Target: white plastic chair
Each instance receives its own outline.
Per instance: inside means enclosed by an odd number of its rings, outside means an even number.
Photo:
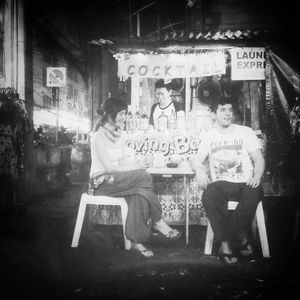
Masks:
[[[124,240],[125,244],[125,249],[128,250],[131,248],[131,242],[126,238],[125,233],[125,226],[127,217],[128,209],[127,201],[123,198],[119,198],[104,196],[95,196],[85,193],[82,194],[78,211],[73,237],[71,247],[77,247],[79,240],[86,209],[88,204],[99,205],[109,205],[116,206],[116,205],[121,207],[122,220]]]
[[[270,257],[269,247],[266,229],[265,222],[264,214],[262,204],[262,202],[259,202],[259,203],[256,210],[256,218],[258,229],[261,244],[263,257],[268,258]],[[213,242],[214,234],[210,223],[208,219],[205,246],[204,253],[207,255],[211,255],[212,251]],[[235,210],[238,204],[238,202],[234,201],[229,201],[228,204],[228,210]]]

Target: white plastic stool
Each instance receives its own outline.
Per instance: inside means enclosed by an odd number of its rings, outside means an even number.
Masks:
[[[268,258],[270,257],[269,247],[266,229],[265,222],[264,214],[262,204],[262,202],[259,202],[259,203],[256,210],[256,217],[258,228],[259,235],[261,244],[263,257]],[[207,255],[211,255],[212,251],[213,242],[214,234],[210,223],[208,219],[206,238],[204,253]],[[228,210],[235,210],[238,204],[238,202],[234,201],[229,201],[228,204]]]
[[[86,194],[82,194],[78,211],[73,237],[71,247],[77,247],[79,240],[86,209],[87,204],[100,205],[109,205],[116,206],[116,205],[121,207],[122,220],[124,240],[125,244],[125,249],[128,250],[131,248],[131,242],[126,238],[125,233],[125,226],[127,217],[128,209],[127,201],[123,198],[117,198],[105,196],[95,196]]]

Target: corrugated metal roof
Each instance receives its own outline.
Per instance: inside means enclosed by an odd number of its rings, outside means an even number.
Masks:
[[[220,42],[230,41],[231,42],[235,40],[242,41],[252,41],[265,40],[265,37],[270,35],[270,31],[254,30],[246,29],[248,30],[224,30],[204,32],[187,32],[183,30],[168,32],[161,35],[160,40],[157,36],[147,37],[120,37],[105,39],[100,39],[97,41],[93,41],[90,43],[111,45],[116,44],[144,44],[159,43],[163,44],[167,42],[172,43],[183,43]]]

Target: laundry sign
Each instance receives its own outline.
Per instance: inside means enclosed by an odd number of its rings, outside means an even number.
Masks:
[[[233,48],[231,51],[231,80],[265,80],[265,48],[258,48],[244,47],[242,48]]]
[[[129,77],[156,78],[174,78],[199,77],[217,75],[225,74],[225,56],[223,51],[212,51],[214,52],[201,53],[179,54],[143,54],[141,53],[124,56],[118,60],[118,74],[119,78],[126,79]]]

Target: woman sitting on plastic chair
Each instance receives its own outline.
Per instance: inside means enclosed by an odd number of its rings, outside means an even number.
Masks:
[[[89,187],[89,194],[98,195],[104,195],[114,197],[125,197],[128,204],[128,213],[125,232],[126,236],[132,243],[131,249],[144,257],[149,258],[153,256],[153,252],[144,245],[150,240],[152,226],[161,236],[167,239],[176,239],[181,236],[181,232],[175,229],[170,228],[162,219],[162,211],[161,206],[153,189],[152,176],[144,170],[149,167],[150,162],[145,160],[141,162],[126,162],[125,155],[125,145],[121,133],[121,125],[125,115],[127,104],[118,98],[109,98],[98,111],[99,117],[94,129],[94,133],[91,139],[91,157],[92,161],[91,165]]]

